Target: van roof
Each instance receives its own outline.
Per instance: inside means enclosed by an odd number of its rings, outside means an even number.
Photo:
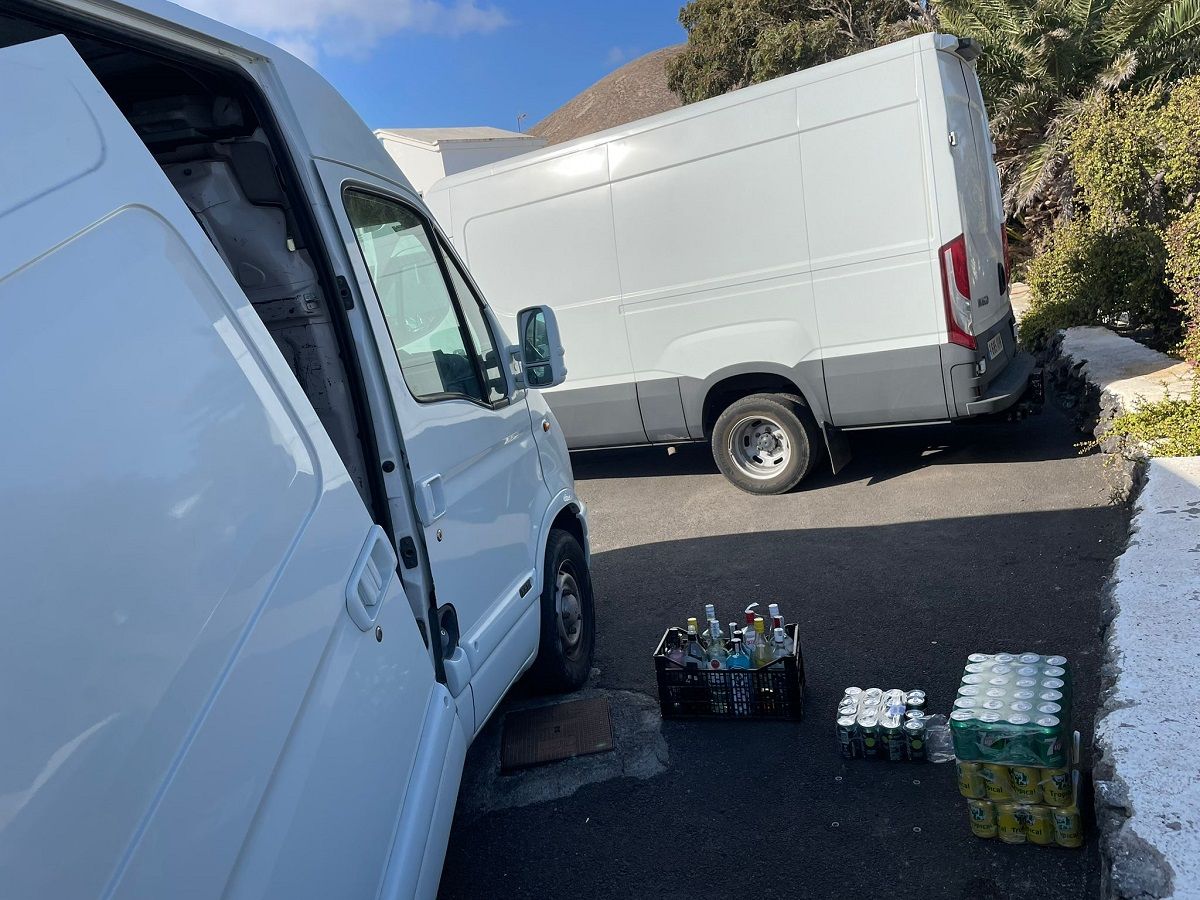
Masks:
[[[197,53],[211,60],[236,64],[253,77],[256,64],[268,63],[274,70],[279,84],[259,83],[277,110],[291,116],[311,156],[337,161],[388,177],[411,190],[411,186],[378,140],[350,104],[316,71],[278,46],[170,2],[163,0],[37,0],[36,4],[51,13],[70,13],[154,41]],[[284,122],[285,131],[295,131]]]
[[[434,192],[484,179],[492,175],[516,170],[583,150],[774,94],[824,80],[849,71],[903,56],[931,50],[954,50],[960,40],[955,36],[936,33],[926,33],[900,41],[704,100],[533,152],[445,177],[425,191],[426,198]]]

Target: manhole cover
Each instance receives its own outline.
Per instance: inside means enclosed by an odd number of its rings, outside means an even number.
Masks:
[[[504,721],[501,751],[501,772],[505,773],[532,766],[613,749],[613,741],[609,701],[601,697],[509,712]]]

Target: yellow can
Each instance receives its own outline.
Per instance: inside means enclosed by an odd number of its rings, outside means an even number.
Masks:
[[[1039,805],[1023,807],[1026,838],[1032,843],[1043,846],[1052,845],[1056,839],[1055,821],[1050,807]]]
[[[996,837],[998,832],[995,809],[992,803],[985,799],[973,799],[968,800],[968,806],[969,818],[972,831],[977,837],[988,839]]]
[[[979,763],[979,773],[984,783],[987,798],[993,800],[1010,800],[1013,796],[1012,786],[1008,766],[991,763]]]
[[[1042,788],[1041,783],[1043,770],[1031,767],[1017,767],[1010,767],[1010,779],[1014,798],[1021,803],[1030,804],[1037,804],[1042,802]]]
[[[1008,801],[1008,803],[995,803],[998,831],[1001,841],[1014,844],[1025,843],[1026,839],[1025,827],[1022,818],[1024,817],[1020,807]]]
[[[978,763],[956,760],[956,767],[958,779],[958,788],[962,796],[971,799],[982,799],[986,797],[986,791],[984,782],[980,774]]]
[[[1083,843],[1083,832],[1081,816],[1077,808],[1073,806],[1062,808],[1056,808],[1052,810],[1054,820],[1055,842],[1061,846],[1071,848],[1080,848]]]
[[[1070,769],[1043,769],[1042,773],[1045,802],[1050,805],[1057,807],[1068,806],[1073,803],[1073,778]]]

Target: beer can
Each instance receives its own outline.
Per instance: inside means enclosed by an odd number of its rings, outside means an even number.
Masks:
[[[1015,660],[1015,656],[1008,653],[995,654],[993,658],[995,662],[1003,664],[1010,664]]]
[[[980,703],[976,698],[968,697],[958,697],[953,704],[954,708],[959,709],[974,709]]]
[[[994,664],[991,670],[993,675],[999,676],[1009,674],[1013,671],[1010,665],[1000,663],[1002,664]]]
[[[985,799],[970,799],[967,803],[971,830],[977,837],[987,839],[996,837],[998,832],[995,809],[992,803]]]
[[[1010,802],[996,803],[996,814],[997,826],[1000,839],[1007,843],[1017,844],[1026,842],[1025,826],[1022,821],[1023,815],[1017,805]]]
[[[1021,803],[1032,804],[1041,803],[1043,794],[1041,786],[1042,770],[1031,767],[1019,767],[1015,766],[1010,768],[1010,778],[1014,798]]]
[[[998,722],[1000,719],[1000,713],[993,710],[986,710],[979,713],[977,717],[979,721],[986,724],[990,724]]]
[[[879,756],[880,746],[880,728],[877,716],[870,713],[861,713],[857,720],[857,729],[862,742],[864,758],[875,758]]]
[[[882,689],[872,687],[867,689],[863,693],[868,698],[874,698],[876,701],[882,698],[883,693]]]
[[[1030,717],[1027,713],[1014,711],[1009,713],[1005,720],[1010,724],[1019,726],[1028,725],[1030,721]]]
[[[957,694],[960,696],[978,696],[981,692],[979,685],[963,685],[959,687]]]
[[[921,689],[916,689],[906,692],[906,703],[909,705],[923,705],[926,699],[926,692]]]
[[[961,680],[962,684],[973,685],[984,683],[987,679],[986,675],[979,673],[972,673],[963,676]]]
[[[1052,716],[1057,716],[1061,711],[1061,705],[1054,702],[1047,702],[1040,704],[1037,708],[1040,714]]]
[[[1035,696],[1034,691],[1027,689],[1013,691],[1012,697],[1014,700],[1029,701],[1033,700]]]
[[[1033,709],[1033,704],[1026,700],[1013,700],[1009,705],[1009,709],[1016,712],[1028,712]]]
[[[902,718],[890,715],[879,721],[882,734],[884,758],[890,761],[900,761],[904,759],[906,750],[905,734],[902,725]]]
[[[858,756],[858,743],[856,739],[856,720],[854,716],[844,716],[837,719],[837,734],[842,758],[850,759]]]
[[[912,708],[906,710],[904,717],[906,720],[921,719],[925,719],[925,712],[920,709],[910,709]]]
[[[987,797],[992,800],[1011,800],[1013,796],[1013,791],[1008,767],[1002,764],[984,762],[979,764],[979,773],[984,783]]]
[[[953,721],[967,721],[975,718],[975,710],[959,708],[952,711],[950,718]]]
[[[1041,661],[1041,657],[1037,654],[1033,653],[1023,653],[1018,658],[1018,662],[1024,665],[1030,665],[1038,663]]]
[[[961,795],[969,799],[983,799],[987,796],[985,783],[980,773],[980,767],[978,763],[959,760],[956,759],[956,767],[959,791]]]
[[[1043,791],[1046,803],[1055,807],[1063,807],[1071,805],[1073,801],[1073,782],[1070,770],[1063,768],[1042,769]]]
[[[1066,674],[1064,668],[1055,666],[1049,666],[1042,669],[1043,677],[1061,678]]]
[[[856,697],[864,692],[860,687],[847,687],[844,692],[844,697]]]
[[[923,718],[905,720],[903,727],[905,742],[905,754],[910,761],[917,762],[922,762],[926,760],[926,750],[925,746],[926,726]]]
[[[991,666],[991,662],[979,662],[977,663],[968,663],[965,667],[965,673],[979,673],[989,670]]]
[[[1062,701],[1063,695],[1060,691],[1054,690],[1047,690],[1040,693],[1038,696],[1041,701],[1052,702],[1057,702]]]
[[[1041,684],[1044,689],[1060,690],[1065,686],[1065,682],[1059,678],[1053,677],[1043,679]]]
[[[1032,677],[1020,677],[1014,682],[1015,688],[1026,688],[1024,689],[1036,688],[1038,682],[1036,678]]]
[[[991,658],[988,654],[978,653],[973,653],[968,656],[968,663],[981,663],[989,661]]]
[[[988,710],[998,710],[1004,708],[1005,705],[1002,699],[996,698],[991,698],[984,701],[981,705],[982,708]]]
[[[1077,807],[1071,806],[1063,808],[1055,808],[1052,813],[1054,822],[1055,841],[1060,847],[1077,848],[1082,846],[1083,841],[1082,820]]]
[[[1021,666],[1016,669],[1016,674],[1023,677],[1037,677],[1039,674],[1039,669],[1035,666]]]
[[[1056,655],[1047,657],[1044,661],[1045,665],[1061,667],[1065,667],[1067,663],[1067,658]]]
[[[1027,806],[1023,811],[1024,815],[1025,834],[1030,843],[1043,846],[1051,845],[1055,842],[1056,832],[1054,817],[1051,808],[1040,805]]]
[[[1008,693],[1005,688],[999,687],[990,687],[985,692],[985,696],[991,698],[1004,698]]]
[[[1012,677],[1009,675],[1000,675],[992,677],[988,681],[988,683],[994,686],[1008,686],[1012,681]]]

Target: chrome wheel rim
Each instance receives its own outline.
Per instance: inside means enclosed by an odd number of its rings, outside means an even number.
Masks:
[[[738,421],[729,432],[728,455],[736,467],[744,474],[754,479],[763,480],[775,477],[787,467],[792,455],[792,448],[787,434],[779,422],[764,416],[749,416]]]
[[[573,655],[582,643],[584,630],[580,589],[572,567],[568,562],[563,562],[556,573],[555,592],[555,603],[557,626],[562,649],[568,655]]]

